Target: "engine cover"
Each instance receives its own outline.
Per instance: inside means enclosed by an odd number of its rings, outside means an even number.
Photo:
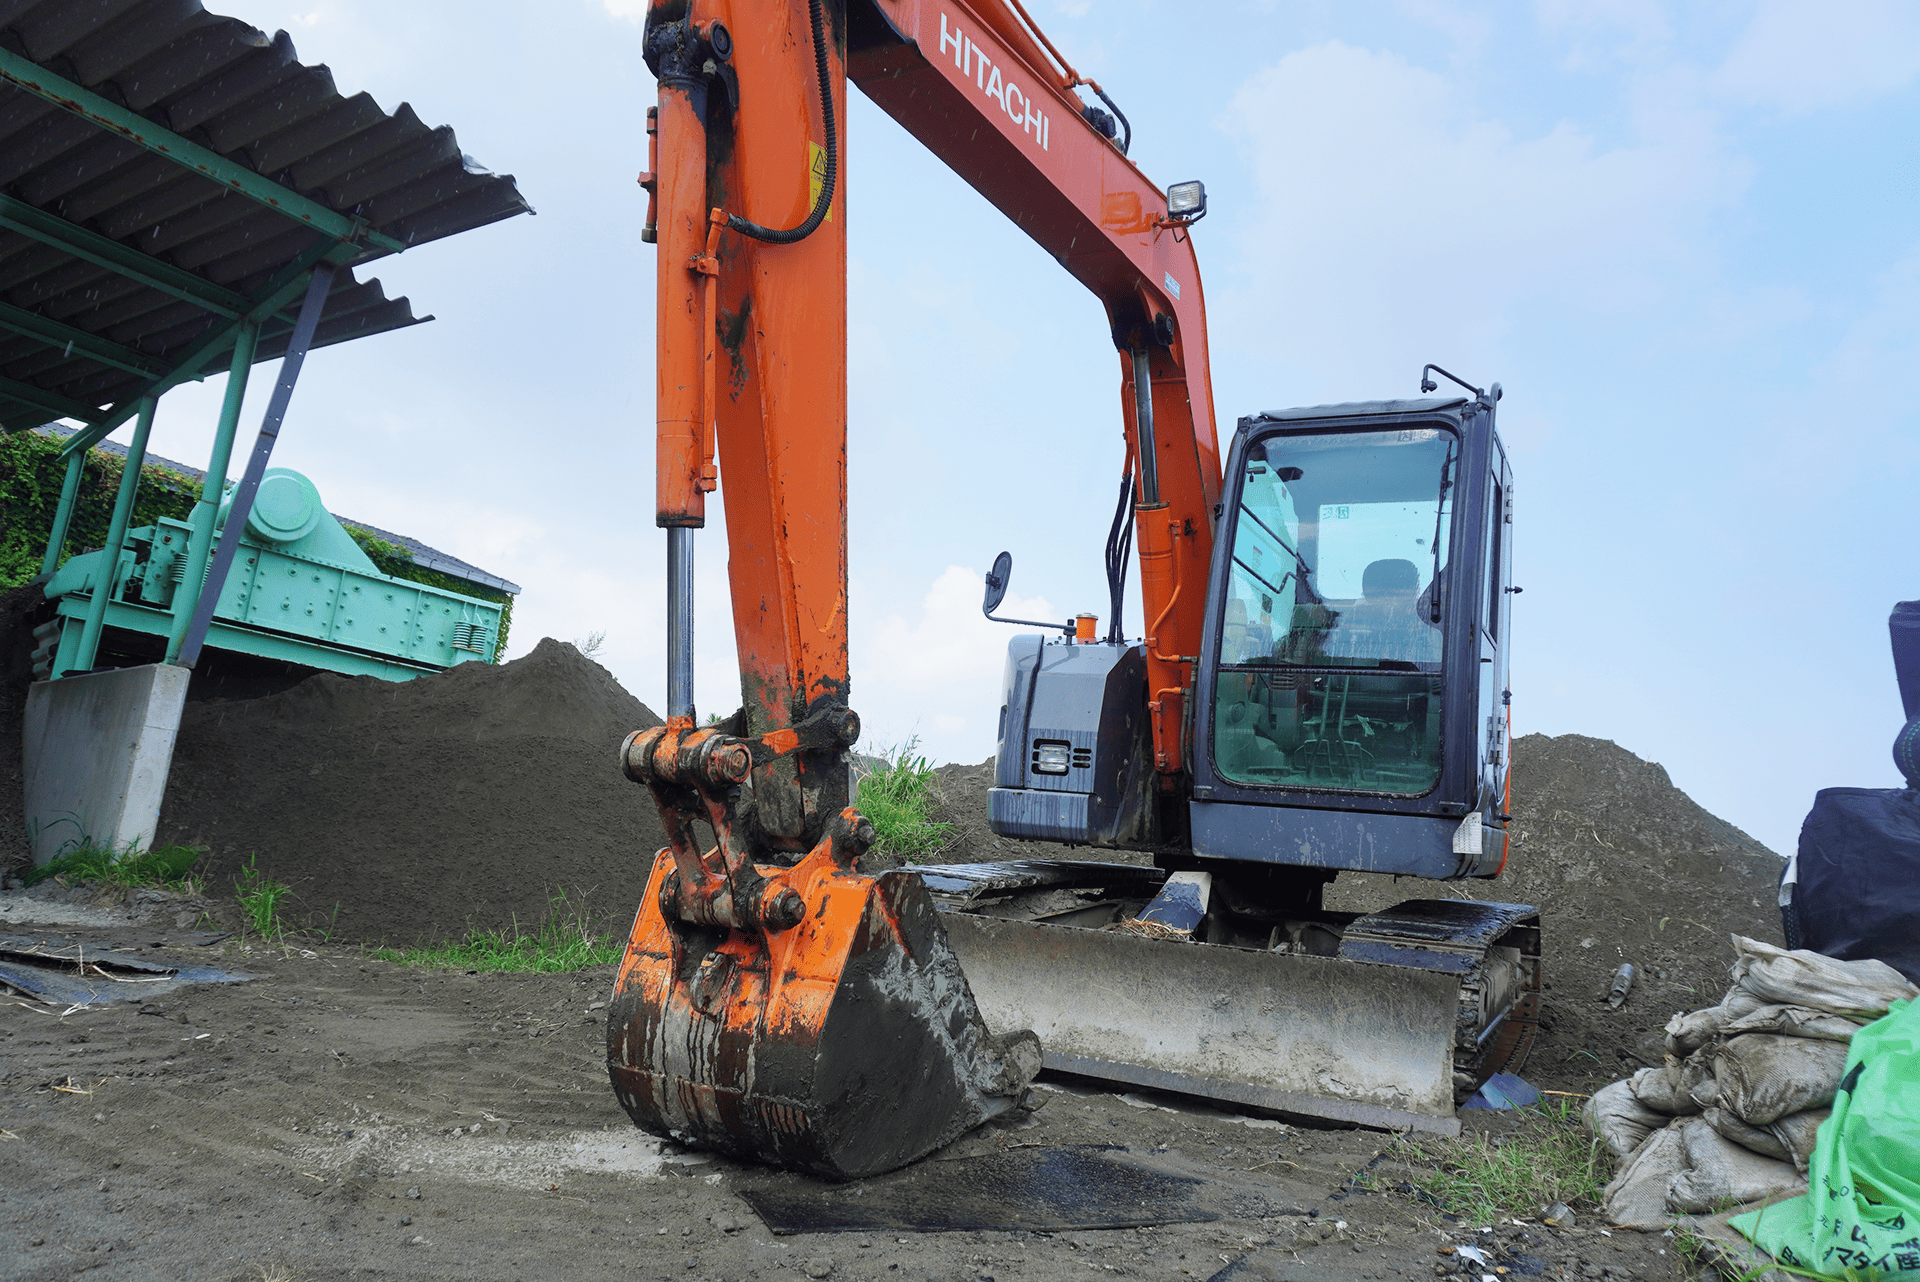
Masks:
[[[1010,642],[1003,691],[995,782],[989,797],[990,826],[999,835],[1015,838],[1127,849],[1153,849],[1157,836],[1147,710],[1146,664],[1141,646],[1051,640],[1039,635],[1020,635]]]

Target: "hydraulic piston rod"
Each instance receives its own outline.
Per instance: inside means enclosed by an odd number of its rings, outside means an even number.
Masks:
[[[667,567],[667,716],[671,719],[692,719],[694,715],[694,687],[693,672],[694,626],[693,607],[694,529],[683,526],[667,527],[668,546]]]
[[[1133,350],[1129,354],[1131,360],[1136,432],[1139,462],[1139,491],[1138,506],[1146,508],[1158,508],[1161,504],[1149,354],[1144,350]]]

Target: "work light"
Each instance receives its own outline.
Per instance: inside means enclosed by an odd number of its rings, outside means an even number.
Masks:
[[[1167,189],[1169,218],[1190,222],[1199,220],[1206,213],[1206,194],[1203,182],[1197,180],[1174,184]]]
[[[1033,768],[1036,773],[1062,775],[1068,773],[1071,745],[1066,742],[1041,740],[1035,743],[1033,758]]]

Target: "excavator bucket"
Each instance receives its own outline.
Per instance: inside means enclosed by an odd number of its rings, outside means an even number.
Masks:
[[[941,1147],[983,1121],[1019,1105],[1040,1065],[1040,1047],[1032,1032],[990,1035],[925,887],[910,871],[867,876],[837,863],[826,842],[791,869],[756,866],[772,897],[796,891],[807,911],[786,929],[747,930],[689,924],[670,912],[674,859],[661,850],[619,972],[608,1025],[608,1065],[616,1096],[637,1125],[648,1132],[737,1156],[846,1181],[894,1169]]]

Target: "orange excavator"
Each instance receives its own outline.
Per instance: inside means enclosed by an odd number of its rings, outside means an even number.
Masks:
[[[1465,394],[1279,411],[1242,417],[1224,458],[1211,401],[1202,285],[1191,237],[1207,203],[1198,181],[1158,189],[1128,160],[1132,126],[1103,88],[1075,71],[1015,0],[653,0],[643,39],[657,81],[645,237],[659,246],[657,512],[668,546],[668,721],[624,743],[620,768],[652,793],[666,831],[608,1009],[608,1065],[617,1099],[646,1131],[843,1180],[900,1167],[1020,1102],[1041,1067],[1359,1124],[1455,1131],[1455,1103],[1527,1055],[1540,993],[1538,913],[1526,905],[1419,899],[1367,914],[1326,910],[1323,889],[1342,870],[1452,879],[1493,876],[1505,865],[1511,476],[1493,425],[1498,397],[1429,365]],[[1107,548],[1110,630],[1085,615],[1010,642],[990,822],[1009,837],[1151,853],[1152,865],[1071,860],[861,871],[875,834],[854,803],[847,634],[845,87],[850,80],[1028,233],[1105,305],[1118,358],[1128,463]],[[700,723],[692,683],[694,535],[723,474],[742,706],[727,720]],[[1119,625],[1134,540],[1146,635],[1129,642]],[[1004,553],[986,580],[989,618],[1005,594],[1012,560]]]

